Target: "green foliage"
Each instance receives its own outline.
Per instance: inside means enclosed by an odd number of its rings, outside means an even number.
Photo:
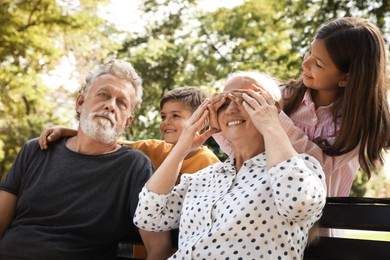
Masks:
[[[389,14],[388,2],[384,1],[380,4],[373,6],[363,1],[300,1],[284,0],[280,1],[248,0],[232,9],[221,8],[213,12],[206,12],[197,8],[197,1],[180,0],[172,1],[165,0],[157,1],[149,0],[144,2],[143,8],[144,12],[143,19],[147,21],[144,32],[130,35],[118,53],[118,57],[129,57],[136,68],[144,78],[145,96],[143,107],[139,114],[144,115],[151,114],[133,123],[133,136],[138,137],[158,137],[156,116],[159,99],[163,93],[176,87],[189,85],[206,86],[210,93],[217,91],[223,80],[229,73],[239,70],[256,70],[266,72],[281,80],[298,77],[302,58],[314,36],[316,30],[320,24],[335,17],[365,13],[369,9],[374,13],[369,16],[373,22],[381,20]],[[388,30],[383,22],[378,24],[384,31]]]
[[[366,175],[359,171],[358,172],[355,176],[350,194],[351,197],[364,197],[364,196],[366,193],[367,189],[367,185],[368,179]]]
[[[108,46],[107,51],[101,53],[106,54],[114,45],[107,40],[107,32],[113,33],[109,24],[105,24],[103,20],[96,16],[98,4],[108,2],[106,0],[57,1],[53,0],[30,1],[9,0],[3,0],[0,4],[0,133],[1,140],[0,151],[0,177],[6,173],[21,147],[28,139],[38,136],[44,127],[49,124],[65,124],[69,123],[56,115],[56,105],[52,99],[57,90],[46,87],[40,76],[52,70],[60,62],[60,58],[70,53],[77,54],[79,60],[87,54],[96,61],[102,59],[96,48]],[[93,57],[91,53],[97,53]]]
[[[157,112],[160,97],[166,91],[179,86],[191,85],[204,86],[212,93],[218,90],[223,80],[229,73],[239,70],[254,70],[266,72],[282,80],[299,76],[302,59],[318,27],[323,23],[335,17],[359,15],[365,17],[376,23],[389,39],[389,25],[384,22],[390,13],[389,1],[351,1],[343,0],[339,1],[327,0],[323,1],[313,0],[304,1],[290,0],[273,1],[259,0],[246,0],[243,4],[231,9],[221,8],[213,12],[206,12],[196,8],[197,1],[162,1],[144,1],[144,19],[148,21],[144,33],[130,35],[119,53],[120,57],[128,56],[144,79],[145,95],[143,107],[139,114],[144,116],[133,124],[133,136],[127,135],[128,138],[159,138]],[[355,194],[365,194],[365,180],[357,180]],[[217,145],[210,140],[210,145],[218,155],[224,158]]]
[[[200,32],[203,38],[208,39],[204,43],[209,48],[202,48],[200,55],[208,59],[215,59],[215,62],[206,62],[218,65],[212,70],[216,70],[218,75],[224,78],[228,73],[238,70],[255,70],[262,71],[279,78],[288,78],[297,76],[301,59],[298,55],[291,53],[292,42],[289,35],[289,25],[285,20],[280,18],[281,12],[281,7],[275,3],[263,0],[265,1],[247,1],[242,5],[236,7],[230,10],[226,9],[223,12],[219,10],[213,13],[204,15],[200,17],[202,26]]]
[[[126,133],[126,138],[131,139],[134,135],[137,139],[154,138],[161,138],[158,129],[159,119],[159,102],[161,97],[168,91],[176,87],[187,85],[188,81],[183,80],[188,78],[182,76],[186,68],[187,58],[191,50],[188,41],[192,42],[192,39],[186,39],[188,36],[176,34],[183,27],[183,22],[180,18],[191,5],[189,2],[171,1],[166,1],[158,5],[155,1],[145,1],[144,9],[150,12],[144,15],[149,18],[150,25],[145,28],[145,34],[139,35],[132,35],[125,43],[123,48],[118,51],[118,57],[130,57],[130,60],[143,79],[144,91],[144,100],[138,115],[141,115],[133,121],[131,130]],[[152,19],[159,9],[157,7],[164,8],[161,19],[156,21]],[[171,13],[166,9],[166,5],[176,4],[175,12]]]
[[[283,0],[277,1],[255,0],[246,0],[242,4],[231,9],[221,8],[209,13],[199,8],[197,0],[143,0],[143,18],[146,24],[143,32],[131,33],[123,43],[119,41],[118,32],[112,25],[97,17],[97,7],[108,0],[59,1],[51,0],[31,1],[3,0],[0,4],[0,114],[0,176],[8,169],[20,147],[26,140],[38,135],[44,126],[51,124],[68,124],[69,119],[58,118],[55,112],[57,100],[52,100],[56,91],[69,95],[64,88],[55,91],[46,87],[39,78],[39,74],[46,73],[55,67],[63,56],[71,53],[77,60],[76,66],[81,80],[93,66],[110,56],[129,59],[144,80],[144,101],[132,125],[132,129],[124,134],[126,139],[161,138],[158,128],[159,120],[158,106],[161,96],[167,91],[180,86],[199,86],[211,95],[220,89],[224,78],[231,72],[239,70],[256,70],[266,72],[282,80],[296,77],[300,72],[301,61],[319,25],[332,18],[349,15],[357,15],[367,17],[381,28],[387,39],[390,39],[390,25],[384,21],[390,16],[390,1],[386,0],[375,1],[371,0],[320,0]],[[219,152],[218,146],[211,139],[207,143],[223,160],[226,156]],[[365,189],[359,189],[355,194],[362,194]]]

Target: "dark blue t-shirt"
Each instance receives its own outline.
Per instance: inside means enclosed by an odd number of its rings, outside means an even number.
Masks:
[[[50,144],[49,150],[41,151],[37,139],[30,140],[23,147],[4,181],[0,184],[0,189],[10,192],[18,197],[16,215],[9,228],[0,241],[0,248],[7,248],[7,244],[14,248],[25,243],[33,243],[35,249],[42,247],[42,252],[46,249],[67,259],[115,259],[117,242],[126,236],[139,236],[137,229],[133,223],[133,217],[138,201],[138,194],[154,170],[150,161],[141,151],[125,146],[112,153],[99,155],[87,155],[74,152],[65,147],[65,138]],[[35,251],[24,246],[16,254],[22,254],[25,259],[38,259],[32,255]]]

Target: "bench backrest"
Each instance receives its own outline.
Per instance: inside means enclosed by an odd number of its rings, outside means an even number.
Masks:
[[[366,198],[344,197],[329,197],[327,200],[322,217],[319,224],[322,228],[330,228],[349,229],[371,231],[390,231],[390,198]],[[390,242],[373,240],[344,238],[328,237],[320,237],[319,241],[305,250],[305,260],[326,259],[358,260],[361,259],[371,260],[390,259]]]
[[[390,198],[365,198],[343,197],[331,197],[327,199],[324,211],[319,223],[320,227],[327,228],[349,229],[371,231],[385,231],[390,232]],[[330,260],[334,259],[347,260],[375,260],[390,259],[390,241],[384,241],[329,237],[320,237],[317,243],[305,249],[304,260]],[[132,245],[137,244],[142,244],[142,240],[138,239],[129,239],[120,244],[124,249],[118,251],[118,259],[135,259],[132,253]],[[173,234],[174,240],[174,244],[177,244],[177,229]]]

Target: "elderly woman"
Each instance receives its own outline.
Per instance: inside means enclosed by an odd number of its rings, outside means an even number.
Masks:
[[[234,75],[227,79],[223,93],[210,100],[205,101],[187,122],[178,142],[164,162],[153,175],[142,190],[134,222],[141,230],[154,231],[164,231],[179,228],[179,244],[178,249],[171,259],[296,259],[302,259],[307,240],[309,230],[320,217],[325,201],[325,186],[324,174],[318,161],[306,154],[298,154],[291,145],[289,139],[278,121],[278,109],[274,102],[281,97],[276,83],[268,77],[260,74],[255,77],[242,77]],[[199,135],[199,130],[210,115],[210,122],[218,122],[218,127],[223,135],[233,146],[234,154],[224,162],[214,164],[194,174],[183,175],[180,184],[174,186],[181,164],[188,153],[200,145],[216,131],[214,127]],[[217,113],[217,121],[213,116]]]

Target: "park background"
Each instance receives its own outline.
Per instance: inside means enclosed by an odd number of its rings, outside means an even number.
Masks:
[[[369,19],[383,31],[389,51],[390,33],[390,1],[357,0],[353,1],[313,0],[280,0],[276,1],[262,0],[111,0],[1,0],[0,8],[0,177],[5,176],[22,145],[28,140],[38,136],[45,127],[58,124],[72,127],[76,126],[74,106],[75,96],[87,73],[108,58],[124,58],[130,61],[144,80],[144,100],[130,130],[122,138],[133,140],[149,138],[161,138],[158,129],[159,120],[158,107],[160,98],[166,91],[183,86],[198,86],[211,95],[220,90],[224,79],[229,73],[239,70],[253,70],[265,72],[281,80],[299,77],[302,59],[319,25],[333,18],[345,16],[360,16]],[[390,165],[372,175],[368,183],[363,174],[357,174],[350,196],[390,197]],[[221,159],[225,158],[213,140],[209,139],[207,143]]]

